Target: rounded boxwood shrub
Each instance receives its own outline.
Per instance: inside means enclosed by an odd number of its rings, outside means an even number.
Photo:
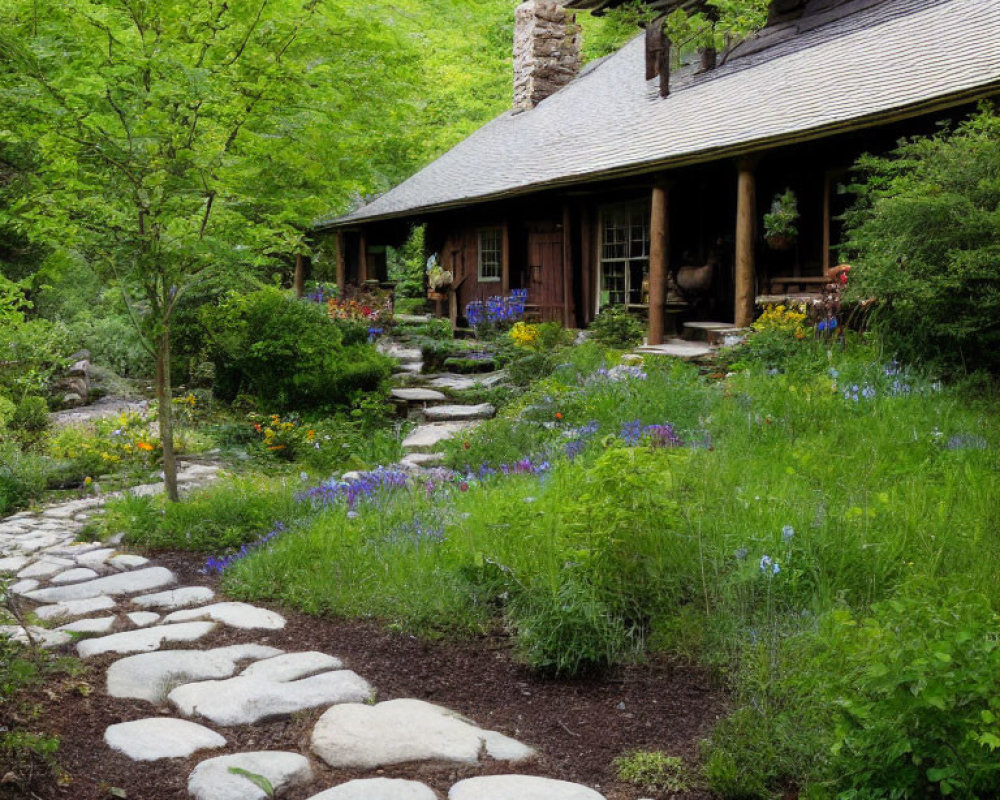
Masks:
[[[366,341],[360,342],[356,336],[346,337],[341,327],[330,321],[323,306],[291,298],[276,288],[267,288],[245,295],[231,294],[217,307],[204,310],[205,324],[210,333],[210,353],[215,366],[215,394],[230,403],[240,393],[254,396],[263,408],[276,410],[295,409],[327,409],[349,405],[363,393],[379,390],[391,373],[392,362]]]

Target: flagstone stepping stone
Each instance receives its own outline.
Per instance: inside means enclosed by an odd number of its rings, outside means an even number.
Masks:
[[[123,554],[112,557],[107,562],[113,567],[120,570],[127,570],[134,569],[149,563],[149,559],[141,556],[130,554]]]
[[[168,650],[125,657],[112,664],[107,671],[106,681],[107,693],[115,698],[134,698],[156,703],[164,701],[169,693],[176,687],[196,681],[228,678],[235,672],[240,661],[268,658],[282,654],[282,650],[260,645],[249,644],[204,650]]]
[[[379,348],[383,354],[395,359],[400,362],[417,362],[422,361],[423,357],[422,352],[420,348],[408,348],[395,344],[391,344],[387,346],[381,344]]]
[[[437,466],[443,463],[446,457],[446,453],[418,453],[414,452],[401,459],[399,463],[405,468],[412,469],[423,469]]]
[[[459,432],[472,426],[467,422],[442,422],[444,423],[429,424],[418,426],[403,440],[402,445],[403,450],[430,452],[441,442],[452,438]]]
[[[77,583],[81,581],[93,579],[99,577],[98,573],[91,569],[82,567],[67,570],[56,575],[51,578],[50,582],[54,584],[60,584]]]
[[[197,800],[266,800],[268,794],[258,785],[243,775],[232,772],[233,768],[264,778],[270,783],[276,796],[291,788],[308,783],[312,780],[312,772],[308,759],[298,753],[271,751],[263,751],[221,756],[202,761],[190,774],[188,782],[188,792]]]
[[[444,422],[453,421],[479,420],[492,418],[496,412],[494,406],[488,403],[472,405],[441,405],[428,408],[422,412],[428,421],[440,421]]]
[[[418,388],[396,388],[391,391],[391,396],[396,399],[407,402],[442,402],[447,400],[446,395],[441,392],[432,389]]]
[[[24,553],[32,553],[51,548],[58,544],[62,541],[62,537],[52,534],[39,534],[39,535],[19,539],[16,546],[17,550]],[[59,554],[51,550],[49,551],[55,554]]]
[[[396,371],[410,375],[418,375],[422,372],[423,364],[419,361],[415,361],[413,362],[405,362],[399,363],[396,367]]]
[[[102,542],[79,542],[77,543],[71,543],[49,550],[50,555],[70,556],[77,559],[81,555],[105,548]]]
[[[22,577],[18,571],[25,567],[29,562],[29,558],[22,556],[9,556],[0,559],[0,573],[18,573],[19,577]]]
[[[214,599],[214,591],[207,587],[194,586],[179,588],[150,594],[140,595],[131,599],[131,603],[142,608],[157,608],[165,610],[172,610],[208,602]]]
[[[48,629],[36,626],[28,626],[27,633],[23,627],[16,625],[2,625],[0,629],[0,636],[6,636],[22,644],[28,644],[32,641],[36,644],[46,649],[56,648],[72,641],[74,636],[66,632]],[[28,634],[30,632],[30,640]]]
[[[168,701],[186,716],[200,715],[217,724],[229,726],[255,723],[259,721],[284,717],[297,711],[343,703],[360,703],[371,695],[371,685],[349,669],[317,674],[303,679],[287,682],[271,680],[266,677],[239,676],[225,680],[197,682],[181,686],[168,693]]]
[[[49,578],[72,567],[75,562],[69,559],[54,557],[44,557],[22,569],[18,574],[18,578],[37,578],[44,579]]]
[[[492,775],[463,780],[454,785],[449,792],[448,800],[605,800],[604,796],[586,786],[552,779],[522,775]]]
[[[315,651],[282,654],[259,661],[249,666],[241,673],[241,677],[280,682],[294,681],[319,672],[343,669],[343,663],[339,658]]]
[[[310,797],[308,800],[437,800],[438,795],[426,785],[415,781],[383,778],[353,780]]]
[[[10,585],[9,590],[12,594],[24,595],[37,589],[40,583],[37,579],[22,579]]]
[[[127,618],[134,626],[141,628],[154,624],[160,620],[160,614],[153,612],[142,611],[138,612],[133,612],[125,614]]]
[[[191,622],[172,625],[158,626],[113,634],[80,642],[76,647],[80,658],[88,658],[105,653],[130,653],[154,651],[160,648],[165,642],[194,641],[203,637],[213,630],[217,625],[212,622]]]
[[[111,725],[105,730],[104,739],[110,748],[123,753],[134,761],[154,761],[166,758],[184,758],[199,750],[226,746],[226,739],[219,734],[201,725],[189,721],[170,718],[149,718]]]
[[[80,583],[32,591],[25,594],[30,599],[46,603],[85,599],[102,595],[116,595],[136,593],[175,583],[177,579],[171,571],[163,567],[151,567],[143,569],[111,575]]]
[[[117,551],[113,548],[103,547],[102,548],[85,553],[77,557],[77,563],[81,565],[88,566],[102,565]]]
[[[287,621],[280,614],[242,602],[224,602],[197,608],[174,611],[164,618],[164,623],[177,622],[184,622],[201,619],[209,619],[239,629],[254,629],[279,630],[285,627]]]
[[[41,606],[35,609],[34,613],[39,619],[50,620],[65,617],[76,617],[110,609],[116,606],[114,599],[108,596],[103,595],[97,597],[80,600],[67,601],[50,605]]]
[[[78,620],[58,627],[57,630],[63,631],[69,633],[77,633],[100,634],[108,633],[114,626],[117,620],[115,616],[95,618],[87,618]]]
[[[478,763],[482,749],[492,757],[500,760],[519,761],[533,757],[536,753],[532,749],[497,732],[483,730],[446,708],[414,699],[397,699],[372,706],[355,704],[335,706],[324,713],[313,728],[311,740],[312,751],[334,768],[371,768],[404,762],[435,760],[473,764]]]

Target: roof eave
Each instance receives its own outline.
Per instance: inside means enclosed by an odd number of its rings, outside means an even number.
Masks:
[[[313,225],[313,232],[321,233],[345,229],[371,223],[415,217],[560,188],[598,181],[629,177],[747,155],[766,149],[811,141],[843,133],[848,133],[959,106],[1000,93],[1000,79],[980,86],[937,98],[884,111],[850,120],[743,142],[725,147],[712,148],[654,161],[638,162],[620,167],[558,178],[552,180],[456,200],[368,216],[354,217],[357,212]]]

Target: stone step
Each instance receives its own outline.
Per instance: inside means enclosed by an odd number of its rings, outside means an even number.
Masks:
[[[445,389],[455,391],[463,391],[478,387],[485,388],[491,388],[503,382],[507,378],[507,374],[504,370],[495,372],[476,375],[462,375],[454,373],[446,373],[428,377],[427,385],[437,389]]]
[[[705,321],[689,321],[682,324],[682,339],[689,341],[708,341],[709,335],[712,331],[734,328],[733,323],[727,322]]]
[[[447,400],[447,396],[441,392],[433,389],[415,387],[413,388],[397,388],[392,390],[390,394],[393,399],[402,401],[411,404],[419,404],[444,402]]]
[[[396,313],[394,316],[394,320],[399,323],[410,324],[421,324],[429,322],[434,317],[429,314],[402,314]]]
[[[674,339],[659,345],[644,345],[636,349],[638,354],[659,355],[672,357],[687,361],[693,361],[711,355],[714,351],[707,343],[703,343]]]
[[[400,460],[399,464],[406,469],[415,470],[424,469],[439,466],[443,463],[446,457],[446,453],[438,452],[429,453],[413,452]]]
[[[396,366],[394,371],[399,374],[417,375],[421,373],[423,366],[423,362],[401,362]]]
[[[488,403],[472,405],[441,405],[429,407],[423,411],[423,416],[430,422],[451,422],[489,419],[495,416],[496,410],[494,406]]]
[[[414,452],[433,452],[440,443],[453,437],[458,433],[473,426],[470,422],[445,422],[427,424],[416,427],[402,442],[402,447],[405,451]]]
[[[379,343],[378,350],[387,356],[393,358],[402,363],[413,363],[423,361],[422,351],[418,348],[408,348],[394,342],[390,342],[385,344]]]
[[[740,328],[731,326],[726,328],[713,330],[708,332],[708,344],[720,347],[730,347],[734,346],[743,340],[752,330],[748,328]]]

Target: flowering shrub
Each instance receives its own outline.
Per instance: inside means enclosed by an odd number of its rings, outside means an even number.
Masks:
[[[537,325],[524,322],[525,321],[519,321],[515,323],[510,332],[511,339],[517,347],[524,349],[532,350],[536,348],[539,342],[539,329]]]
[[[775,332],[792,335],[797,339],[806,338],[806,330],[804,326],[807,316],[805,309],[801,307],[790,308],[782,304],[768,306],[752,325],[753,329],[758,332]]]
[[[294,460],[305,447],[317,444],[315,430],[302,425],[297,415],[292,414],[285,417],[275,414],[268,416],[251,413],[247,417],[257,437],[259,445],[266,453],[285,460]]]
[[[162,457],[162,445],[153,431],[156,416],[151,412],[141,413],[132,411],[122,413],[115,417],[96,421],[94,433],[90,433],[80,428],[65,428],[53,436],[48,446],[49,456],[81,461],[90,464],[92,471],[99,472],[118,466],[134,465],[141,466],[152,466],[158,463]]]
[[[525,314],[528,293],[527,289],[514,289],[509,296],[493,296],[484,301],[480,300],[473,301],[466,305],[465,315],[470,326],[476,328],[478,333],[482,335],[501,328],[517,320]]]

